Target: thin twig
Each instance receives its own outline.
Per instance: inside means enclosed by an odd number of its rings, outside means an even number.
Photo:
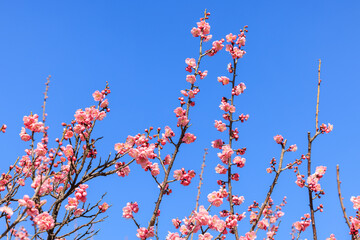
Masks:
[[[341,193],[340,183],[341,184],[339,173],[339,165],[336,166],[337,183],[338,194],[343,215],[350,230],[351,226],[350,222],[346,213],[346,208],[344,207],[343,200]]]

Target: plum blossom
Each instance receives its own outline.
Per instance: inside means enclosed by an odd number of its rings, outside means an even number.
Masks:
[[[145,239],[151,237],[155,236],[154,235],[154,228],[152,225],[149,230],[144,227],[139,228],[138,230],[137,228],[137,232],[136,236],[141,239]]]
[[[329,125],[327,125],[323,123],[324,124],[320,125],[320,132],[323,133],[330,133],[333,129],[333,125],[329,123],[327,124]]]
[[[229,78],[225,77],[226,76],[222,76],[217,78],[218,82],[220,82],[224,85],[227,85],[229,82],[230,81]]]
[[[101,101],[103,99],[103,95],[100,91],[96,90],[92,95],[95,101]]]
[[[360,212],[360,196],[354,197],[353,195],[350,199],[350,200],[353,204],[353,208],[359,210]]]
[[[219,121],[215,120],[215,127],[218,131],[223,132],[226,130],[226,124],[221,121]]]
[[[216,139],[218,140],[212,141],[212,147],[215,148],[222,149],[223,144],[224,144],[222,140],[220,139]]]
[[[245,84],[241,82],[241,83],[236,86],[232,89],[232,95],[234,95],[238,96],[243,93],[246,88]]]
[[[49,230],[53,228],[54,228],[55,225],[54,220],[51,215],[50,216],[48,212],[44,212],[38,215],[34,218],[34,223],[38,226],[41,231],[45,230]]]
[[[274,141],[278,144],[282,144],[283,140],[284,140],[282,136],[281,135],[277,135],[275,136],[274,137]]]
[[[187,144],[189,144],[195,141],[196,140],[196,136],[190,133],[186,133],[182,139],[183,142]]]
[[[186,77],[186,81],[192,84],[194,84],[196,82],[196,78],[195,75],[187,75]]]
[[[226,174],[227,173],[227,169],[223,166],[219,164],[215,167],[215,169],[216,173],[221,174]]]
[[[25,141],[29,141],[31,138],[31,136],[30,135],[26,133],[26,131],[24,127],[22,127],[21,131],[19,135],[20,135],[21,140]]]

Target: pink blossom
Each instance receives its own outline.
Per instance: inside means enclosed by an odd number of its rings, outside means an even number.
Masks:
[[[186,126],[189,122],[188,118],[185,116],[180,117],[178,119],[178,124],[177,122],[178,126]]]
[[[194,84],[196,82],[196,78],[195,75],[187,75],[186,77],[186,81],[192,84]]]
[[[360,220],[356,218],[352,217],[350,217],[351,227],[352,228],[356,229],[354,230],[359,230],[360,228]]]
[[[177,117],[185,116],[186,112],[187,111],[181,108],[182,107],[177,107],[174,111],[174,113],[176,114],[176,118]]]
[[[233,163],[237,165],[237,166],[241,168],[245,166],[246,159],[244,158],[242,158],[238,156],[237,156],[233,159]]]
[[[147,229],[143,227],[142,227],[138,229],[137,228],[137,232],[136,236],[141,239],[145,239],[151,237],[155,236],[154,235],[154,227],[151,227],[150,230]]]
[[[223,132],[226,130],[226,124],[224,123],[221,122],[223,121],[219,121],[215,120],[215,127],[218,131]]]
[[[239,114],[239,120],[242,122],[247,121],[249,117],[249,114],[243,115],[245,114],[241,114],[240,116]]]
[[[207,70],[206,70],[202,72],[199,70],[198,73],[200,77],[200,79],[203,79],[207,76],[208,72]]]
[[[236,44],[238,44],[240,46],[245,46],[246,38],[243,36],[240,37],[239,35],[238,41],[237,39]]]
[[[13,211],[10,207],[6,206],[2,206],[4,207],[0,207],[0,212],[1,212],[5,213],[8,217],[9,218],[13,215]]]
[[[353,195],[350,199],[350,200],[353,204],[353,208],[356,209],[358,209],[360,212],[360,196],[354,197]]]
[[[103,204],[98,206],[99,210],[104,213],[105,212],[106,212],[109,207],[109,206],[105,201]]]
[[[243,93],[246,88],[245,84],[241,82],[241,83],[236,86],[232,89],[232,95],[236,95],[237,96]]]
[[[86,210],[82,209],[76,209],[74,213],[75,216],[80,216],[82,214],[84,214],[82,213]]]
[[[218,156],[224,164],[228,164],[228,160],[232,157],[231,156],[234,152],[229,145],[223,145],[222,148],[222,153],[219,153],[217,154]]]
[[[227,173],[227,169],[223,166],[219,164],[215,167],[215,169],[216,173],[221,174],[226,174]]]
[[[180,238],[179,234],[177,233],[172,233],[170,231],[166,237],[166,240],[182,240],[185,238]]]
[[[31,136],[27,134],[24,127],[22,127],[20,134],[19,134],[21,138],[21,140],[25,141],[29,141],[31,138]]]
[[[172,219],[172,222],[175,228],[178,229],[179,228],[181,224],[181,219],[180,221],[177,217],[177,219]]]
[[[101,102],[100,107],[103,108],[107,108],[109,104],[108,99],[105,99],[105,100]]]
[[[259,224],[257,225],[259,229],[266,230],[267,230],[268,226],[269,228],[269,223],[267,219],[263,219],[257,223]]]
[[[187,144],[189,144],[195,141],[196,140],[196,136],[190,133],[186,133],[182,139],[183,142]]]
[[[245,198],[242,196],[238,197],[233,195],[233,197],[232,197],[234,205],[240,205],[244,202]]]
[[[103,98],[103,94],[97,90],[92,94],[92,95],[95,101],[101,101]]]
[[[139,209],[138,206],[137,202],[133,202],[135,203],[127,203],[127,204],[123,209],[123,217],[128,219],[133,218],[133,213],[137,213]]]
[[[226,221],[226,227],[230,229],[233,229],[236,225],[237,227],[237,219],[236,215],[229,215],[226,220],[225,223]]]
[[[198,240],[210,240],[214,237],[209,233],[204,233],[206,234],[201,234],[197,237],[199,237]]]
[[[197,22],[198,29],[200,29],[203,35],[206,35],[210,33],[210,27],[209,23],[208,23],[204,21],[200,21],[202,22]]]
[[[288,151],[295,152],[297,151],[297,145],[295,144],[293,145],[291,145],[288,150]]]
[[[323,133],[330,133],[333,129],[333,125],[329,123],[327,124],[329,125],[327,125],[323,123],[324,124],[320,125],[320,132]]]
[[[150,166],[151,172],[151,173],[153,176],[157,176],[160,172],[160,170],[158,164],[159,163],[154,163]]]
[[[23,199],[19,199],[18,202],[20,206],[25,206],[27,208],[33,208],[31,207],[35,206],[35,202],[31,200],[29,196],[28,195],[24,195]]]
[[[69,197],[68,199],[68,203],[69,204],[65,205],[65,209],[69,211],[74,210],[78,207],[78,203],[79,203],[78,199]]]
[[[87,198],[87,194],[86,190],[88,187],[88,185],[84,184],[80,184],[78,188],[74,189],[76,190],[75,195],[76,199],[82,202],[86,202]]]
[[[223,200],[219,192],[213,191],[215,192],[213,192],[209,194],[208,195],[208,201],[213,205],[217,207],[219,207],[223,202]]]
[[[117,174],[118,176],[123,177],[128,176],[130,172],[130,170],[129,166],[123,167],[125,165],[124,161],[123,163],[119,162],[115,164],[115,168],[118,169]]]
[[[38,122],[38,117],[40,117],[36,114],[33,115],[25,116],[23,118],[25,128],[29,129],[30,131],[37,132],[42,132],[44,129],[44,124],[42,122]]]
[[[186,64],[194,68],[196,67],[196,62],[194,58],[187,58],[185,61]]]
[[[194,28],[196,27],[192,28],[191,33],[193,36],[194,37],[199,37],[200,36],[201,30],[198,28]]]
[[[46,152],[47,154],[47,149],[45,147],[42,143],[38,143],[37,146],[37,148],[35,150],[36,155],[39,156],[45,156]]]
[[[225,77],[226,76],[222,76],[217,78],[218,82],[220,82],[224,85],[227,85],[229,82],[230,81],[229,78]]]
[[[278,135],[274,136],[274,141],[278,144],[282,144],[283,140],[283,137],[281,135]]]
[[[170,138],[175,136],[175,134],[170,127],[166,126],[165,129],[165,136],[166,138]]]
[[[329,238],[326,238],[326,240],[336,240],[335,235],[333,234],[331,234]]]
[[[72,145],[67,145],[64,151],[63,151],[66,157],[72,157],[74,153]]]
[[[327,167],[325,166],[318,166],[317,168],[316,166],[316,170],[315,173],[316,177],[320,179],[325,174]]]
[[[297,176],[297,180],[295,182],[298,186],[302,188],[303,186],[304,188],[305,182],[305,181],[299,173]]]
[[[54,220],[51,215],[50,216],[48,212],[44,212],[38,215],[34,218],[34,223],[38,226],[41,231],[53,229],[55,225],[54,222]]]
[[[215,148],[221,149],[223,145],[223,141],[220,139],[216,139],[218,140],[212,141],[212,147]]]
[[[221,110],[225,110],[223,111],[233,113],[235,112],[235,106],[231,105],[228,103],[224,101],[223,100],[220,106],[219,106]]]
[[[236,40],[237,36],[232,34],[231,32],[230,34],[226,35],[226,41],[228,42],[232,42]]]

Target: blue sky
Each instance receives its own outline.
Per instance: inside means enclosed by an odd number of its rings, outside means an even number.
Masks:
[[[247,113],[251,116],[248,122],[239,126],[240,134],[239,147],[247,147],[247,166],[240,170],[240,180],[234,187],[234,193],[245,196],[245,203],[238,209],[241,214],[254,200],[262,202],[273,177],[265,172],[272,157],[279,158],[280,148],[272,139],[274,135],[281,134],[292,144],[298,144],[299,152],[287,154],[285,162],[289,162],[306,151],[307,131],[314,132],[318,58],[322,59],[322,87],[320,97],[320,122],[335,124],[332,134],[320,136],[314,144],[313,154],[314,166],[324,165],[329,168],[321,182],[327,194],[316,204],[323,203],[325,208],[317,217],[319,239],[324,239],[333,233],[340,239],[348,239],[348,231],[341,214],[336,189],[335,166],[340,163],[343,195],[349,215],[355,215],[349,197],[360,195],[358,183],[360,130],[357,126],[360,120],[359,106],[360,50],[359,40],[360,5],[357,1],[211,1],[1,1],[0,5],[0,74],[2,94],[0,123],[8,124],[8,132],[0,137],[0,149],[2,156],[1,172],[20,155],[27,146],[19,137],[23,116],[31,113],[40,113],[46,76],[52,74],[47,109],[50,141],[60,136],[62,121],[69,122],[76,110],[94,104],[91,95],[95,90],[103,88],[108,80],[112,93],[109,98],[111,111],[105,121],[98,125],[95,134],[104,138],[98,147],[99,156],[104,156],[113,151],[113,143],[122,142],[129,135],[134,135],[150,126],[160,127],[177,125],[173,110],[178,104],[179,91],[187,86],[184,59],[198,56],[198,40],[191,36],[190,31],[206,8],[211,12],[210,24],[214,40],[224,38],[229,32],[236,33],[245,25],[249,25],[246,49],[247,54],[239,63],[239,81],[246,83],[247,91],[236,102],[239,113]],[[102,229],[96,239],[135,239],[136,226],[121,217],[121,209],[130,201],[138,201],[140,208],[137,218],[146,226],[158,191],[148,174],[144,173],[139,166],[133,166],[130,176],[126,178],[111,177],[90,183],[89,198],[95,201],[101,192],[108,192],[106,201],[112,204],[107,222],[97,225]],[[194,144],[183,147],[174,169],[184,167],[199,172],[204,148],[209,148],[211,141],[222,136],[213,126],[215,119],[220,119],[222,113],[218,107],[222,96],[228,95],[229,89],[216,82],[217,76],[226,75],[226,66],[230,59],[227,53],[223,52],[218,55],[204,60],[201,67],[210,73],[200,84],[200,91],[191,119],[193,124],[190,130],[198,136]],[[288,239],[292,223],[308,212],[306,190],[295,186],[295,174],[286,171],[280,177],[280,182],[274,193],[274,200],[279,203],[284,195],[289,199],[278,235],[278,239]],[[197,178],[188,188],[176,184],[173,194],[166,198],[161,208],[160,238],[164,239],[167,231],[174,231],[170,219],[188,215],[195,205]],[[218,163],[215,150],[211,149],[208,156],[201,201],[207,206],[206,195],[218,189],[214,168]],[[238,225],[241,233],[246,232],[249,228],[247,220]],[[311,237],[309,228],[302,238]]]

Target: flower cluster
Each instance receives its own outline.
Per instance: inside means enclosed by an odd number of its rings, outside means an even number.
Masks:
[[[139,209],[137,202],[133,202],[135,203],[127,203],[127,204],[123,209],[123,217],[129,219],[133,218],[133,213],[137,213]]]
[[[188,186],[191,182],[191,180],[194,176],[195,178],[195,172],[192,170],[188,170],[187,173],[183,167],[182,169],[176,170],[174,172],[174,178],[179,181],[184,186]]]

